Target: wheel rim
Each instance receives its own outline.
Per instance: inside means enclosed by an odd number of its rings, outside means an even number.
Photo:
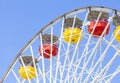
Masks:
[[[53,83],[53,82],[57,83],[62,82],[68,83],[77,82],[85,83],[83,82],[90,83],[89,82],[93,83],[97,81],[98,82],[111,82],[114,77],[119,74],[120,70],[120,64],[117,62],[120,60],[119,53],[119,44],[120,43],[115,40],[115,36],[113,34],[116,26],[113,26],[112,21],[112,20],[116,13],[120,17],[120,13],[116,10],[110,8],[102,7],[86,7],[78,9],[67,13],[59,17],[41,29],[26,45],[18,54],[15,59],[11,64],[10,66],[3,77],[1,81],[3,82],[3,81],[7,82],[11,76],[18,82],[28,82],[43,82],[47,83],[48,82]],[[100,11],[99,15],[96,21],[97,22],[98,22],[102,11],[102,12],[106,12],[110,15],[108,19],[108,24],[105,26],[107,27],[109,23],[111,27],[109,32],[106,36],[97,38],[95,38],[91,35],[88,33],[87,29],[90,21],[87,20],[88,13],[92,10],[96,11]],[[82,36],[82,40],[78,40],[77,44],[72,44],[65,42],[63,37],[64,27],[63,29],[64,24],[64,20],[69,17],[73,17],[75,21],[78,16],[83,21],[83,25],[80,27],[83,32]],[[41,42],[42,40],[42,34],[53,34],[57,36],[58,38],[58,42],[57,40],[56,44],[58,47],[58,52],[57,56],[46,59],[42,56],[41,57],[38,50],[39,46],[41,46],[45,43]],[[33,57],[37,58],[38,62],[37,65],[34,60],[33,58],[33,63],[35,68],[37,71],[36,76],[37,74],[36,78],[27,80],[21,79],[17,71],[21,64],[20,65],[19,60],[20,58],[22,63],[22,56],[26,56],[24,55],[30,55]],[[51,36],[51,44],[53,41],[53,36]],[[73,27],[74,25],[74,21],[73,22]],[[24,63],[23,66],[25,67]]]

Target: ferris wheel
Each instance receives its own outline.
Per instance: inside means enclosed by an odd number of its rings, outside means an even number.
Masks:
[[[116,79],[116,77],[120,77],[120,23],[120,12],[115,9],[108,8],[99,6],[90,6],[88,7],[80,8],[64,14],[48,24],[44,27],[33,37],[30,40],[21,50],[16,56],[14,60],[11,64],[1,80],[1,83],[8,83],[12,81],[16,83],[110,83]]]

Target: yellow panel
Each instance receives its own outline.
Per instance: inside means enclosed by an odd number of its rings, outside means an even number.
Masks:
[[[66,28],[63,33],[64,39],[65,42],[69,43],[70,42],[72,44],[76,44],[80,38],[80,40],[82,40],[82,36],[81,32],[82,32],[80,28],[75,27],[73,28]]]
[[[116,29],[114,30],[114,37],[116,35],[116,37],[115,38],[117,42],[120,42],[120,25],[117,26]],[[116,34],[117,34],[117,35]]]
[[[28,80],[28,78],[30,79],[34,78],[35,76],[36,78],[36,71],[34,67],[30,66],[26,66],[26,67],[21,67],[20,68],[18,71],[20,75],[21,78]],[[25,68],[26,68],[26,72],[25,69]],[[28,75],[28,77],[26,76]]]

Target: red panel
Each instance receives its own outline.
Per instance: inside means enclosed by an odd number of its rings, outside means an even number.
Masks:
[[[52,57],[57,55],[58,52],[58,48],[57,45],[54,45],[54,44],[52,45],[52,49],[51,49],[51,44],[43,44],[43,46],[39,48],[40,55],[42,56],[42,52],[43,52],[43,55],[45,58],[50,58],[50,52],[52,52]],[[52,50],[52,51],[51,50]]]
[[[93,36],[96,37],[100,37],[102,34],[108,22],[103,20],[99,20],[101,21],[98,21],[93,33]],[[91,34],[95,25],[96,21],[91,21],[89,26],[88,27],[88,32]],[[108,25],[108,26],[104,35],[104,36],[108,34],[110,29],[110,25]]]

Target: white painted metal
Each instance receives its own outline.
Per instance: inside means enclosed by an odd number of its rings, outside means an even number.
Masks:
[[[119,48],[120,43],[116,42],[115,38],[119,31],[117,33],[114,37],[113,34],[113,30],[112,19],[116,11],[116,10],[109,8],[97,6],[94,7],[90,6],[92,7],[88,7],[77,9],[73,11],[67,13],[59,17],[41,29],[25,46],[18,54],[15,59],[11,64],[10,66],[1,80],[1,82],[5,82],[5,83],[9,82],[10,77],[15,78],[14,82],[23,83],[72,83],[109,83],[118,75],[120,78],[120,63],[117,63],[117,57],[120,61],[120,52],[118,46]],[[73,27],[75,23],[76,17],[79,17],[83,22],[81,29],[83,33],[79,34],[83,36],[83,38],[80,42],[80,40],[75,44],[71,44],[64,41],[63,35],[64,27],[63,29],[64,24],[64,20],[69,17],[73,17],[74,18],[73,25]],[[87,32],[87,28],[89,24],[89,21],[87,21],[87,17],[89,13],[90,9],[91,10],[101,11],[100,12],[96,21],[94,28],[95,29],[96,26],[102,13],[103,12],[107,12],[113,16],[109,16],[108,23],[104,31],[101,36],[101,37],[95,39],[92,35],[94,30],[93,30],[91,34]],[[43,45],[42,38],[42,33],[47,34],[53,34],[57,36],[59,38],[57,43],[58,48],[58,52],[57,56],[54,57],[50,56],[50,59],[47,59],[43,57],[43,53],[41,56],[40,54],[37,47],[41,46]],[[32,80],[30,80],[28,75],[27,74],[28,80],[25,80],[19,77],[18,71],[18,66],[21,66],[19,62],[19,58],[25,68],[25,64],[23,63],[22,56],[28,55],[27,54],[31,55],[33,57],[37,57],[38,64],[37,62],[36,64],[34,58],[32,61],[37,72],[36,73],[37,77]],[[112,25],[109,34],[104,37],[102,37],[105,32],[109,24]],[[51,43],[53,46],[53,36],[51,35]],[[115,68],[111,68],[112,65],[113,67],[116,62],[116,66]],[[68,41],[72,41],[71,40],[72,35],[73,31],[70,36],[70,40]],[[52,54],[52,50],[51,49],[50,54],[50,55]],[[120,12],[117,11],[117,14],[120,14]],[[109,53],[110,51],[109,50],[113,52]],[[109,58],[107,55],[109,54]]]

